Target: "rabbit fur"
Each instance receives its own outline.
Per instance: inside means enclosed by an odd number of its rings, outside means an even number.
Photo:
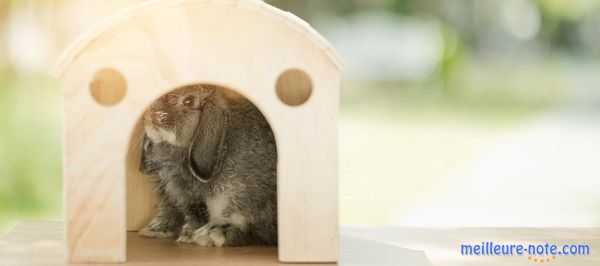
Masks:
[[[248,100],[242,97],[226,97],[226,89],[211,85],[195,85],[181,88],[168,93],[153,103],[144,114],[145,137],[143,141],[140,171],[153,177],[159,198],[156,214],[139,233],[151,237],[178,237],[177,242],[194,243],[203,246],[232,246],[256,244],[277,245],[276,165],[277,161],[275,140],[269,124],[259,110]]]

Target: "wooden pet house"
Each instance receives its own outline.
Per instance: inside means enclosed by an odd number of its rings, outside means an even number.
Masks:
[[[70,262],[126,262],[127,231],[139,230],[153,214],[156,205],[150,179],[139,172],[140,132],[139,120],[145,110],[152,102],[172,89],[190,84],[209,83],[229,88],[246,97],[258,107],[270,123],[276,139],[278,154],[278,257],[281,262],[336,262],[338,257],[338,162],[337,131],[341,61],[327,41],[305,22],[295,16],[260,1],[244,0],[165,0],[149,2],[118,13],[88,31],[70,46],[53,68],[52,74],[60,80],[64,105],[64,174],[66,253]]]

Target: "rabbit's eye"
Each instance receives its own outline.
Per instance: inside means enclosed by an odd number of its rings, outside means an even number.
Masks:
[[[195,103],[195,97],[191,95],[186,97],[185,97],[183,101],[183,105],[187,107],[193,107]]]

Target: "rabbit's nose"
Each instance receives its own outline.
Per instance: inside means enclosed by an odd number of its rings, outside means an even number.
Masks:
[[[165,112],[159,111],[157,111],[153,113],[152,119],[154,123],[158,125],[162,124],[167,117],[168,114]]]

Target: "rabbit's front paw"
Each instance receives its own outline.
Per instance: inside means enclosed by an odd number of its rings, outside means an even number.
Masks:
[[[152,228],[145,227],[139,231],[138,230],[138,234],[146,237],[163,238],[169,238],[175,236],[175,232],[167,230],[156,230]]]
[[[189,224],[184,224],[181,231],[179,236],[176,241],[176,242],[181,243],[194,243],[194,241],[192,237],[194,232],[194,228]]]
[[[192,237],[195,243],[200,246],[209,247],[215,246],[217,247],[221,247],[226,245],[226,239],[222,228],[211,224],[208,224],[195,231]]]
[[[193,233],[192,238],[194,242],[200,246],[209,247],[213,246],[213,244],[209,236],[210,229],[210,225],[208,224],[198,229]]]
[[[168,227],[164,221],[160,219],[155,217],[148,223],[145,227],[138,231],[138,234],[146,237],[165,238],[173,237],[176,234],[173,230]]]
[[[190,236],[186,235],[180,234],[177,239],[176,242],[181,243],[192,243],[194,242]]]

